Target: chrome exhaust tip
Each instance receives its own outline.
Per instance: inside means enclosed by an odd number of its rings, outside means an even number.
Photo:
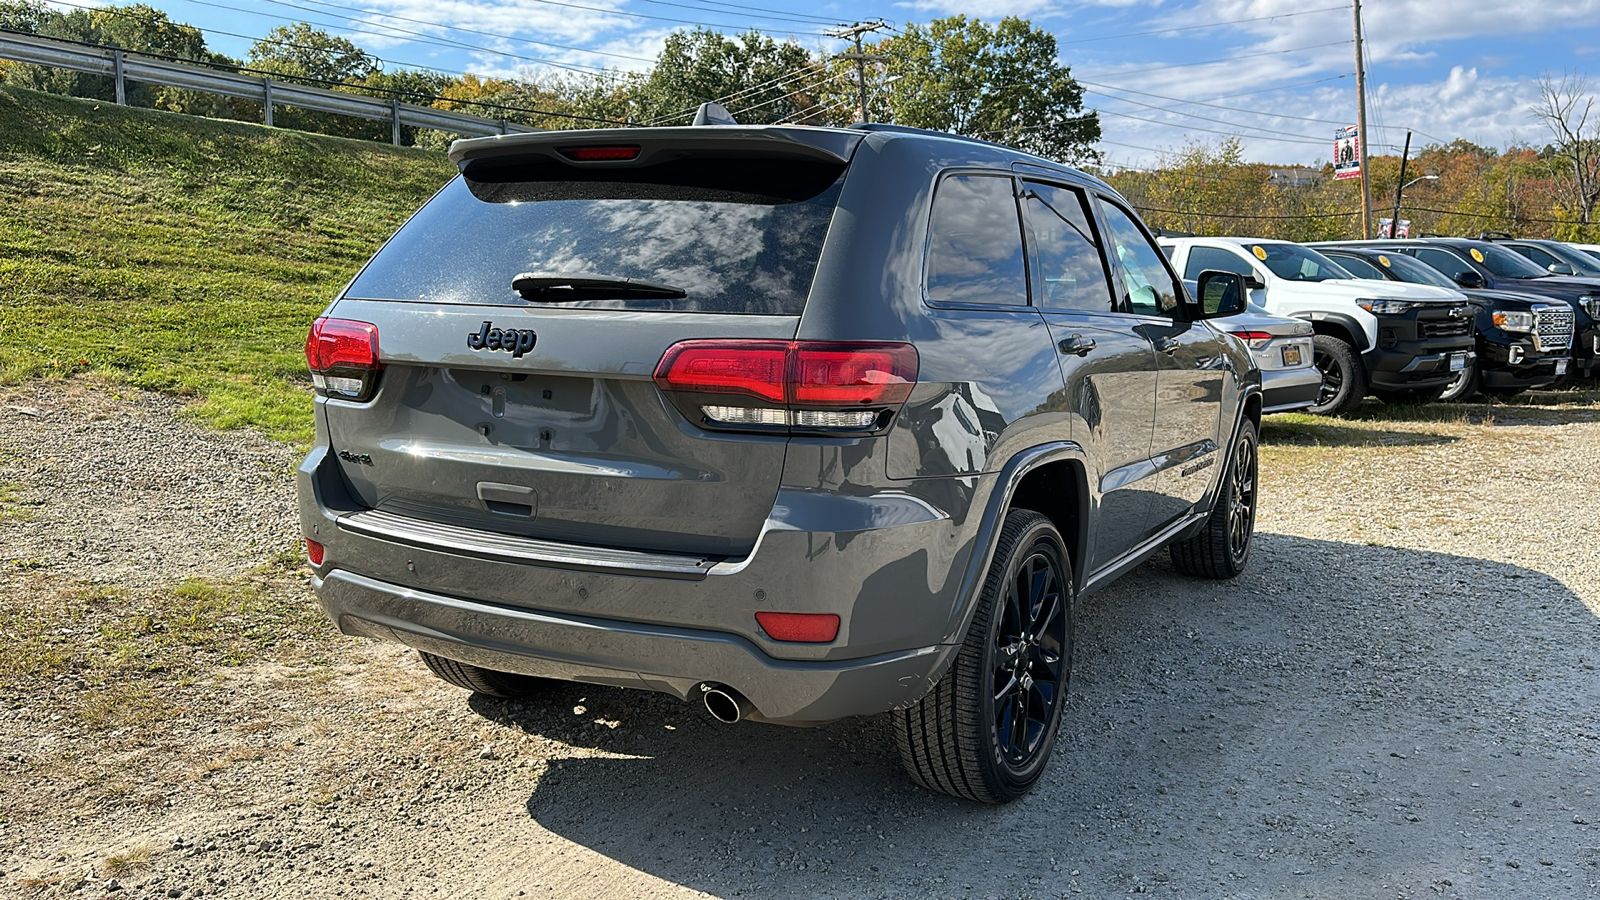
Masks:
[[[730,725],[737,723],[749,715],[751,708],[749,701],[732,689],[719,684],[705,683],[701,687],[704,705],[708,713],[719,722]]]

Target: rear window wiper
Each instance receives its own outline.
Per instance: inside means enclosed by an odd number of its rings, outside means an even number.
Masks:
[[[687,291],[676,287],[620,277],[589,274],[570,274],[529,272],[519,274],[511,281],[511,286],[523,299],[538,302],[555,302],[624,297],[683,298],[687,296]]]

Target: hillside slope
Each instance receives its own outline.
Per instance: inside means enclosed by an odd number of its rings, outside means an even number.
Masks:
[[[310,393],[301,350],[308,323],[400,223],[453,173],[442,154],[105,104],[0,86],[0,383],[80,374],[198,398],[196,413],[213,427],[255,426],[277,438],[305,442],[310,436]]]

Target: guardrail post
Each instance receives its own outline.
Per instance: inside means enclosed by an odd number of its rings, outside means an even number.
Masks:
[[[273,127],[273,107],[272,84],[271,79],[264,78],[262,81],[263,85],[264,111],[264,124],[269,127]]]
[[[396,98],[391,98],[392,120],[392,144],[399,147],[402,143],[402,137],[400,111],[400,101]]]
[[[122,49],[115,49],[113,53],[113,60],[115,91],[115,102],[119,105],[126,105],[126,96],[124,74],[124,55]]]

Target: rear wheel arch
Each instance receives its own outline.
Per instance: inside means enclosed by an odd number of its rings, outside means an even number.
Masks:
[[[1059,533],[1067,549],[1074,573],[1082,573],[1087,543],[1088,496],[1085,469],[1078,460],[1060,460],[1042,464],[1028,470],[1013,492],[1008,509],[1028,509],[1048,517]]]

